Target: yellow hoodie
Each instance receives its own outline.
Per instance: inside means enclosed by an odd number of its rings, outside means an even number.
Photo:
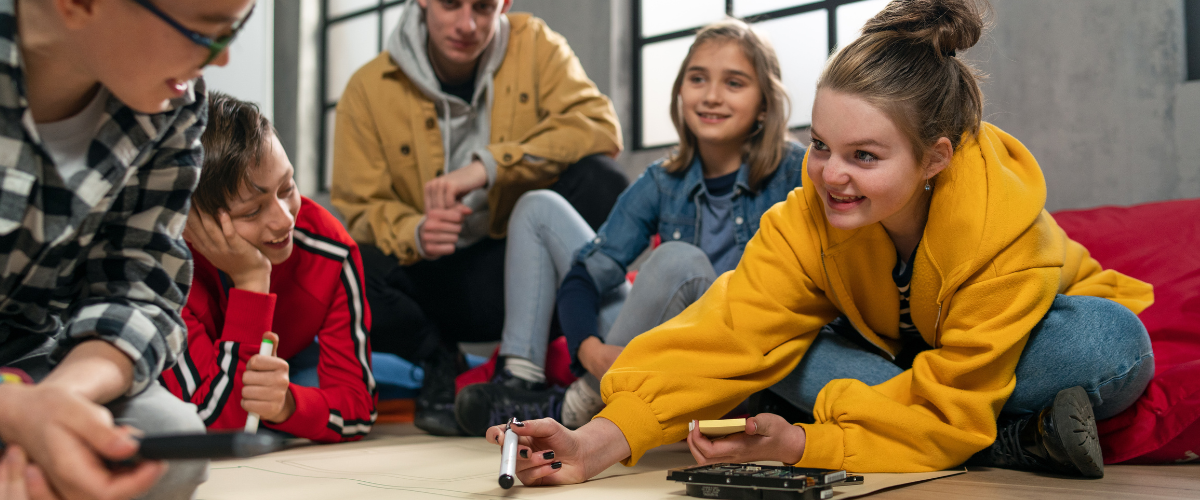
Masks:
[[[806,447],[799,466],[867,472],[904,472],[938,470],[957,465],[995,441],[997,416],[1015,386],[1015,368],[1031,330],[1049,310],[1056,294],[1104,296],[1138,313],[1153,302],[1152,286],[1110,270],[1103,270],[1082,245],[1069,239],[1045,210],[1045,182],[1035,159],[1019,141],[986,122],[977,138],[965,137],[950,166],[939,175],[923,237],[915,260],[910,301],[912,321],[932,348],[916,356],[912,369],[874,387],[852,379],[833,380],[819,393],[814,410],[815,424],[805,424]],[[683,439],[691,419],[718,418],[753,393],[775,384],[796,367],[822,326],[843,313],[866,339],[890,354],[898,353],[899,296],[891,276],[897,251],[880,223],[848,231],[835,228],[826,220],[821,199],[814,189],[799,188],[765,214],[759,232],[749,244],[737,269],[721,276],[702,298],[677,317],[631,342],[601,382],[606,407],[599,415],[620,426],[633,452],[625,464],[632,465],[649,448]]]

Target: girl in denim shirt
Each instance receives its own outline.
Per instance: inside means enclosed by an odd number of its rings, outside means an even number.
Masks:
[[[702,295],[717,276],[736,267],[746,244],[757,231],[761,214],[801,185],[804,148],[788,139],[787,127],[789,100],[781,80],[779,63],[769,43],[740,21],[727,20],[705,27],[697,36],[673,84],[670,113],[681,143],[669,157],[653,164],[621,195],[604,225],[595,233],[561,196],[549,190],[530,191],[520,198],[510,219],[506,265],[506,315],[500,352],[503,362],[493,383],[470,385],[457,395],[455,413],[459,424],[469,435],[483,435],[487,428],[509,420],[553,417],[572,429],[582,425],[604,406],[599,394],[599,381],[629,340],[675,316]],[[546,385],[544,368],[552,319],[556,305],[575,374],[583,376],[565,390]],[[650,244],[655,233],[664,241],[640,268],[636,286],[626,281],[627,268]]]

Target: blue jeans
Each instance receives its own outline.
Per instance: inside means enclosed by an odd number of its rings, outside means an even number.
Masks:
[[[522,357],[544,368],[550,329],[559,286],[573,264],[577,251],[595,237],[595,233],[575,210],[557,193],[545,189],[525,193],[515,206],[509,224],[505,262],[505,318],[500,355]],[[670,241],[660,246],[640,268],[636,286],[627,282],[602,295],[598,320],[598,332],[606,344],[623,346],[638,335],[673,317],[701,296],[715,279],[715,272],[703,251],[693,245]],[[598,388],[598,382],[589,374],[586,378]]]
[[[1154,373],[1154,359],[1147,331],[1135,314],[1113,301],[1095,297],[1058,295],[1046,316],[1033,329],[1016,368],[1016,387],[1001,412],[1016,415],[1036,412],[1049,405],[1060,390],[1076,386],[1082,386],[1089,394],[1097,420],[1109,418],[1131,406],[1142,394]],[[890,361],[866,349],[849,337],[858,335],[848,323],[836,321],[823,329],[794,371],[769,389],[803,410],[811,414],[819,391],[833,379],[857,379],[869,385],[879,384],[900,374],[902,370]]]

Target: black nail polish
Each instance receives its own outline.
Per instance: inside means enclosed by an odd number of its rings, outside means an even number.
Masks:
[[[551,464],[551,468],[554,469],[559,469],[563,466],[561,461],[556,461]]]
[[[552,459],[556,456],[555,455],[553,451],[548,451],[544,453],[543,454],[543,458],[544,460],[548,460]]]
[[[518,427],[524,427],[526,423],[522,422],[515,422],[512,424]]]
[[[499,442],[499,435],[498,435],[495,438],[495,440],[498,444]]]
[[[528,459],[529,457],[529,450],[524,449],[520,451],[520,454],[521,458]]]

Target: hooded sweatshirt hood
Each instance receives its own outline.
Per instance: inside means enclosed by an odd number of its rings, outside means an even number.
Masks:
[[[474,212],[466,218],[457,246],[461,248],[475,243],[487,235],[488,210],[487,191],[494,183],[496,176],[496,161],[487,148],[490,142],[491,111],[494,94],[493,82],[495,73],[503,61],[507,50],[510,26],[506,15],[501,14],[495,35],[480,57],[475,74],[475,90],[470,103],[444,92],[429,59],[428,44],[428,30],[424,20],[424,12],[416,1],[408,1],[402,10],[399,22],[386,41],[385,50],[410,80],[436,106],[443,144],[445,172],[449,173],[463,167],[478,159],[483,163],[487,171],[488,182],[484,187],[468,193],[462,202]]]
[[[1018,140],[991,124],[983,123],[977,136],[965,135],[949,166],[935,180],[928,219],[914,264],[912,310],[914,322],[933,346],[942,314],[941,307],[968,280],[1039,222],[1045,212],[1046,188],[1043,175],[1034,157]],[[880,223],[850,230],[834,228],[825,217],[823,202],[814,190],[806,190],[810,212],[821,238],[822,255],[831,274],[863,272],[841,262],[872,262],[870,273],[888,277],[896,256],[889,255],[890,239]],[[898,344],[884,340],[867,326],[869,322],[855,306],[865,291],[852,289],[844,283],[829,283],[838,297],[833,299],[861,333],[885,351],[893,351]],[[858,254],[869,249],[878,254],[868,257]],[[890,309],[891,304],[880,304],[875,309]]]

